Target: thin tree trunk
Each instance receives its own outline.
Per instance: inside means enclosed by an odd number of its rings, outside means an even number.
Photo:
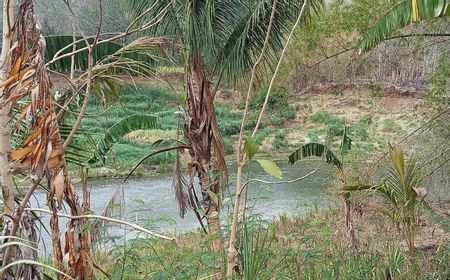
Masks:
[[[14,190],[12,176],[9,166],[8,153],[11,147],[10,140],[10,129],[8,124],[10,117],[10,106],[5,104],[5,98],[3,93],[3,89],[0,89],[0,130],[1,128],[0,137],[0,176],[2,192],[5,207],[4,212],[7,214],[12,214],[14,210]],[[2,45],[2,51],[0,61],[0,83],[6,79],[7,72],[10,66],[8,55],[11,45],[12,38],[10,35],[10,29],[13,25],[14,13],[14,0],[3,0],[3,22]],[[4,216],[6,221],[8,220],[7,216]]]
[[[345,217],[345,221],[347,233],[348,241],[349,239],[349,244],[351,248],[355,248],[356,246],[356,241],[354,228],[351,216],[351,210],[350,201],[348,197],[344,195],[344,199]]]
[[[245,154],[241,160],[240,157],[241,151],[238,151],[237,172],[237,176],[236,180],[237,184],[236,189],[234,210],[233,215],[231,232],[229,242],[229,246],[227,254],[227,279],[231,279],[233,274],[234,269],[239,266],[239,262],[237,258],[238,254],[236,247],[239,208],[241,201],[241,194],[243,178],[243,167],[245,163]],[[239,145],[238,149],[240,150],[242,145]],[[240,140],[244,139],[241,136]],[[249,98],[249,94],[247,100],[247,102]]]

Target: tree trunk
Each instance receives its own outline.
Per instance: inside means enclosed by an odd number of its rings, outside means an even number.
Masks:
[[[226,272],[227,279],[231,279],[233,275],[233,271],[238,267],[239,263],[238,256],[238,252],[236,248],[237,232],[239,211],[238,211],[241,201],[242,180],[243,174],[244,160],[239,159],[240,155],[240,152],[238,152],[237,171],[237,184],[235,198],[235,208],[233,212],[233,216],[231,229],[230,240],[227,257],[227,274]],[[237,148],[240,149],[240,147]]]
[[[204,67],[201,63],[198,57],[193,60],[189,68],[187,96],[188,109],[184,131],[185,138],[189,142],[191,161],[189,164],[191,180],[191,190],[192,188],[193,176],[197,176],[200,182],[202,197],[202,201],[193,206],[194,210],[198,213],[197,209],[201,207],[203,209],[208,225],[208,232],[212,237],[212,249],[217,252],[223,252],[224,248],[220,228],[220,197],[223,187],[226,183],[227,179],[227,170],[224,158],[224,152],[223,145],[217,123],[211,92],[211,82],[206,76]],[[197,201],[195,194],[190,193],[190,201]]]
[[[347,233],[347,237],[349,241],[349,244],[351,248],[355,248],[356,246],[356,241],[354,229],[353,224],[351,217],[351,209],[349,197],[348,198],[345,194],[344,196],[345,216],[345,221]]]
[[[10,117],[10,106],[5,104],[5,99],[2,88],[0,91],[0,130],[1,128],[0,137],[0,176],[3,199],[5,208],[4,213],[11,215],[14,210],[14,190],[12,176],[9,166],[8,153],[11,147],[10,142],[10,129],[8,124]],[[4,82],[10,65],[8,55],[11,45],[12,38],[10,35],[10,28],[12,28],[14,19],[14,0],[3,0],[3,22],[2,45],[2,51],[0,61],[0,83]],[[5,222],[10,218],[4,216]]]

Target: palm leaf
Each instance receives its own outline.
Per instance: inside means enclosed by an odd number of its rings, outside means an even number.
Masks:
[[[178,36],[182,41],[187,51],[178,56],[181,63],[191,64],[183,59],[191,60],[195,57],[201,57],[203,63],[207,64],[213,71],[213,76],[217,75],[231,82],[235,82],[251,69],[256,59],[263,48],[265,35],[267,30],[274,0],[199,0],[193,1],[177,0],[173,1],[165,0],[161,1],[129,0],[135,18],[152,8],[141,20],[141,24],[151,21],[156,17],[164,16],[157,25],[147,32],[153,35],[160,36]],[[278,51],[282,48],[285,37],[290,31],[292,21],[294,21],[302,7],[303,1],[296,1],[277,1],[276,11],[269,43],[269,48],[264,57],[265,66],[261,69],[269,69],[277,61]],[[312,0],[307,3],[307,11],[317,11],[322,7],[322,0]]]
[[[45,54],[46,60],[52,60],[55,54],[59,51],[73,43],[73,37],[70,35],[52,35],[45,37],[46,41],[46,52]],[[122,48],[123,46],[114,42],[110,42],[99,45],[94,52],[94,60],[97,61],[102,58],[113,54]],[[87,50],[75,55],[75,68],[85,70],[88,66],[88,54]],[[66,57],[54,63],[50,66],[52,70],[65,71],[69,71],[71,67],[71,57]],[[76,44],[76,48],[79,49],[86,47],[86,44],[82,37],[76,37],[76,41],[81,40],[80,42]],[[61,52],[61,54],[66,54],[72,52],[72,47],[68,47],[66,50]],[[91,44],[94,40],[92,38],[87,41]]]
[[[162,37],[152,37],[144,36],[134,41],[127,45],[123,45],[113,42],[102,42],[96,45],[93,54],[95,62],[103,60],[110,61],[111,59],[120,57],[124,61],[129,61],[140,64],[153,64],[157,58],[157,54],[162,54],[169,58],[166,48],[180,48],[179,44],[175,40]],[[51,61],[60,50],[61,52],[58,56],[70,53],[73,51],[71,44],[73,43],[73,37],[65,35],[52,35],[46,37],[46,51],[45,56],[47,60]],[[88,65],[88,51],[86,50],[75,54],[75,69],[87,70]],[[71,68],[71,57],[69,56],[50,64],[50,68],[57,71],[69,71]],[[77,50],[87,47],[84,39],[78,36],[74,38],[77,42],[76,47]],[[86,39],[90,45],[93,43],[93,38]]]
[[[375,23],[358,43],[357,48],[360,53],[371,49],[386,39],[390,35],[397,30],[410,24],[414,21],[427,20],[440,17],[447,16],[450,11],[449,6],[449,0],[404,0],[393,7]],[[413,9],[413,2],[417,4],[417,9]],[[413,18],[414,10],[418,13]]]
[[[87,166],[86,162],[92,157],[93,151],[96,155],[98,153],[95,142],[88,130],[83,128],[79,128],[75,133],[75,137],[65,151],[65,157],[68,163],[84,167],[88,167]],[[72,130],[72,126],[67,124],[59,124],[59,130],[62,138],[66,139]]]
[[[121,120],[109,128],[105,134],[104,138],[97,144],[98,155],[93,156],[88,162],[91,164],[98,162],[111,148],[116,142],[124,136],[133,131],[138,130],[142,130],[155,129],[159,127],[158,121],[157,117],[145,115],[134,115]]]
[[[338,157],[330,150],[324,145],[319,143],[309,143],[302,146],[291,154],[289,157],[289,162],[292,164],[304,158],[313,156],[317,157],[321,157],[325,156],[326,162],[332,164],[340,170],[343,168],[342,164]]]
[[[219,52],[214,63],[216,73],[220,73],[228,81],[235,82],[239,79],[244,76],[247,71],[252,68],[263,48],[266,34],[270,20],[271,12],[274,0],[243,0],[239,1],[226,1],[227,3],[232,2],[238,12],[233,13],[239,15],[238,19],[234,18],[229,15],[224,15],[225,19],[221,23],[229,27],[223,30],[223,34],[218,35],[225,40],[217,41]],[[263,57],[264,69],[270,69],[272,65],[276,65],[280,51],[286,38],[284,37],[290,32],[291,24],[297,18],[304,1],[277,1],[275,16],[273,20],[272,29],[268,43],[268,49]],[[316,11],[322,6],[322,1],[313,0],[307,3],[308,9]]]

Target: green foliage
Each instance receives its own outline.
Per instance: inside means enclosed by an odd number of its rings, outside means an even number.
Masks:
[[[427,20],[439,17],[445,16],[449,13],[448,2],[447,0],[413,0],[415,1],[405,0],[398,3],[385,14],[378,19],[378,20],[369,30],[359,42],[357,48],[360,52],[367,51],[383,41],[390,35],[397,30],[406,26],[416,21],[423,20]],[[416,19],[413,15],[413,3],[417,3],[418,14]]]
[[[370,82],[368,86],[368,88],[370,91],[370,96],[375,98],[377,97],[381,97],[383,93],[383,89],[382,87],[378,85],[373,83],[374,82]]]
[[[350,126],[351,134],[358,138],[362,141],[366,141],[369,140],[369,136],[366,125],[362,123],[359,123],[354,125]]]
[[[345,186],[342,191],[373,190],[383,199],[383,204],[375,204],[371,205],[371,209],[381,213],[389,217],[402,232],[407,243],[410,253],[414,252],[415,244],[415,232],[418,221],[418,215],[421,210],[423,200],[426,195],[426,190],[420,187],[420,182],[418,176],[418,166],[413,158],[406,162],[404,153],[402,149],[398,147],[395,148],[389,145],[389,152],[392,165],[387,167],[387,174],[381,183],[374,185],[365,185]]]
[[[283,87],[279,86],[274,86],[271,91],[267,105],[267,111],[266,115],[262,121],[267,125],[271,125],[278,126],[284,124],[286,120],[290,120],[295,119],[297,110],[298,108],[291,106],[289,99],[289,93],[287,89]],[[253,128],[259,115],[259,112],[263,105],[265,100],[268,87],[263,87],[258,93],[254,95],[250,98],[249,107],[252,112],[249,119],[249,128]]]
[[[157,118],[153,116],[141,115],[135,115],[123,119],[111,126],[105,133],[104,137],[97,145],[98,155],[94,155],[89,161],[89,164],[94,164],[103,158],[113,145],[120,139],[129,133],[136,130],[142,130],[155,129],[159,127],[158,123]]]
[[[388,118],[384,120],[383,125],[383,131],[386,132],[392,132],[396,131],[401,128],[396,124],[394,120],[390,118]]]
[[[241,122],[242,114],[238,113],[232,112],[232,109],[230,105],[220,103],[216,103],[215,106],[216,114],[219,121],[219,128],[221,132],[222,136],[230,136],[239,134],[241,126]]]
[[[131,138],[129,139],[121,137],[134,130],[143,129],[156,128],[155,121],[157,117],[159,127],[164,130],[175,130],[178,126],[178,121],[175,113],[177,109],[175,105],[181,98],[157,87],[139,84],[135,86],[129,85],[121,86],[120,90],[123,96],[121,104],[105,108],[103,103],[99,98],[95,97],[91,100],[87,112],[86,117],[82,120],[83,134],[76,138],[74,142],[78,141],[77,146],[84,147],[90,147],[87,152],[88,157],[86,161],[94,155],[92,150],[101,149],[96,147],[97,143],[103,142],[103,154],[106,155],[106,166],[125,170],[136,164],[137,160],[153,151],[150,147],[151,143],[139,143]],[[159,164],[171,162],[175,158],[173,153],[165,153],[167,154],[154,156],[149,162],[153,164]],[[84,136],[86,134],[94,139],[91,142],[87,143]],[[112,132],[114,135],[109,136],[105,140],[105,135]],[[98,153],[95,157],[96,161],[101,158]],[[115,143],[111,150],[111,143]],[[145,117],[132,117],[137,115]],[[69,124],[74,120],[69,119]],[[110,131],[111,128],[117,131]],[[147,115],[150,113],[153,117]]]
[[[258,143],[255,139],[251,137],[247,137],[244,142],[244,151],[247,155],[250,160],[252,159],[254,155],[258,152],[259,148],[259,144]]]
[[[309,120],[316,123],[319,123],[331,126],[340,126],[341,124],[341,120],[337,117],[326,111],[319,111],[309,116]]]
[[[278,112],[290,106],[289,101],[289,93],[287,89],[283,87],[278,86],[274,86],[271,91],[267,105],[267,110],[270,112]],[[257,110],[261,109],[261,108],[264,103],[266,96],[267,91],[269,86],[265,86],[258,93],[251,96],[249,103],[249,108],[253,110]]]
[[[319,139],[318,130],[313,130],[308,132],[308,136],[310,140],[310,142],[319,142]]]
[[[448,92],[450,77],[450,58],[445,54],[440,57],[439,62],[436,68],[431,77],[431,83],[432,87],[430,91],[426,93],[425,100],[426,100],[425,105],[427,107],[432,107],[439,111],[446,109],[450,105],[450,100],[448,96]]]
[[[266,128],[264,129],[259,131],[255,136],[255,140],[260,144],[269,136],[277,132],[279,130],[275,128]]]
[[[289,157],[289,163],[293,164],[301,159],[313,156],[318,157],[326,157],[326,162],[335,165],[340,171],[342,168],[342,164],[338,157],[330,150],[324,145],[319,143],[309,143],[302,146],[291,154]]]
[[[157,280],[174,279],[196,279],[213,275],[218,272],[216,265],[221,259],[221,255],[217,253],[211,252],[207,244],[208,240],[206,239],[205,244],[197,244],[200,246],[179,246],[174,242],[166,242],[155,239],[148,239],[138,238],[127,242],[128,246],[117,246],[113,248],[111,260],[116,264],[111,267],[111,279],[153,279]]]
[[[318,61],[317,57],[323,57],[324,51],[328,54],[333,54],[341,51],[345,48],[351,48],[357,43],[358,37],[354,34],[361,34],[366,32],[380,15],[386,11],[386,8],[395,4],[391,1],[356,0],[350,1],[334,0],[327,3],[326,7],[319,16],[313,18],[310,24],[310,28],[300,28],[296,31],[295,38],[289,51],[289,56],[284,62],[281,70],[280,77],[284,77],[295,74],[299,65],[310,65],[312,61]],[[313,74],[309,72],[304,78],[305,80],[317,78],[315,70]],[[341,57],[336,57],[336,63],[340,62]],[[338,45],[336,41],[340,42]]]
[[[266,268],[271,256],[270,245],[271,238],[267,229],[261,227],[261,222],[255,222],[251,219],[243,222],[242,237],[242,245],[240,249],[240,255],[242,256],[243,266],[243,275],[245,279],[255,280],[262,279],[269,279],[270,271]]]
[[[278,149],[287,147],[288,145],[288,143],[286,141],[286,137],[288,133],[288,131],[286,130],[279,130],[275,135],[274,139],[272,143],[274,146],[274,147]]]
[[[291,22],[295,20],[302,6],[303,1],[286,1],[278,2],[273,22],[269,20],[271,13],[273,1],[250,0],[246,1],[241,0],[219,1],[196,1],[191,5],[187,5],[185,1],[176,0],[172,3],[168,1],[156,1],[130,0],[133,15],[137,17],[149,9],[148,13],[139,22],[144,22],[159,18],[161,23],[147,32],[153,35],[160,36],[179,36],[185,45],[184,49],[178,57],[182,65],[191,65],[195,59],[199,58],[201,63],[207,64],[208,68],[213,70],[212,76],[220,76],[227,82],[234,83],[241,79],[254,64],[263,47],[265,35],[270,21],[272,24],[272,30],[267,49],[267,55],[263,56],[262,64],[268,68],[276,62],[283,43],[291,27]],[[319,9],[323,2],[314,0],[307,3],[307,10],[311,13]],[[184,50],[190,50],[185,55]],[[168,5],[170,7],[164,15]]]
[[[235,144],[233,139],[229,138],[222,138],[223,142],[224,148],[226,155],[229,155],[234,154],[235,150]]]
[[[261,159],[257,159],[259,160],[256,160],[267,174],[275,177],[279,179],[282,179],[283,173],[277,165],[273,161]]]

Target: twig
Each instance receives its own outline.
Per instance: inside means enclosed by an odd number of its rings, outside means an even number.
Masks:
[[[98,215],[83,215],[73,216],[61,213],[56,213],[60,217],[67,218],[72,220],[83,219],[97,219],[119,224],[126,225],[135,229],[153,236],[167,240],[175,240],[175,238],[173,237],[168,237],[154,232],[144,228],[136,224],[130,223],[126,221],[120,220]],[[35,212],[40,212],[49,214],[53,213],[49,210],[40,208],[25,208],[24,211]]]
[[[157,20],[154,22],[150,21],[143,26],[135,29],[126,31],[110,38],[98,41],[97,45],[98,45],[115,41],[131,35],[135,33],[141,32],[146,30],[156,25],[163,19],[165,14],[174,0],[172,0],[159,14],[155,16],[153,20]],[[69,44],[65,47],[59,50],[54,56],[52,60],[46,63],[46,67],[64,58],[80,53],[84,51],[89,50],[89,44],[85,47],[76,50],[72,52],[60,55],[61,53],[69,48],[75,44],[85,40],[83,38]],[[95,36],[89,36],[88,38],[95,38]],[[100,38],[103,34],[100,34]],[[148,12],[150,11],[145,11]]]
[[[84,100],[79,114],[73,126],[71,131],[66,139],[63,144],[63,150],[66,150],[68,146],[69,146],[81,124],[81,122],[87,109],[89,103],[92,90],[92,85],[94,73],[93,72],[93,68],[95,64],[93,55],[99,39],[103,22],[103,9],[102,0],[99,0],[100,17],[95,38],[93,44],[89,45],[88,41],[83,32],[82,34],[88,47],[88,67],[87,71],[88,73],[86,90]],[[72,14],[73,20],[76,24],[75,16],[72,11],[69,4],[67,2],[67,6]]]
[[[272,181],[268,181],[260,179],[251,179],[245,182],[242,187],[240,191],[240,194],[246,188],[249,183],[256,182],[273,185],[280,184],[287,184],[297,182],[303,180],[317,172],[321,167],[322,166],[322,162],[317,168],[303,176],[292,180],[288,180]]]
[[[184,149],[189,149],[190,147],[186,145],[179,145],[181,146],[171,147],[159,150],[150,154],[145,157],[137,164],[135,166],[129,173],[123,182],[126,182],[129,178],[134,172],[144,161],[153,156],[160,153],[169,151],[173,150]]]
[[[243,145],[245,124],[248,116],[249,110],[250,94],[252,90],[253,84],[256,74],[257,67],[261,62],[268,44],[276,9],[277,1],[273,2],[268,28],[266,32],[264,43],[260,54],[252,68],[250,81],[248,87],[245,104],[244,114],[242,118],[237,149],[236,148],[237,171],[236,186],[235,203],[233,213],[229,244],[227,255],[227,268],[226,275],[228,279],[231,279],[233,275],[233,271],[235,267],[235,260],[238,254],[236,248],[238,217],[240,205],[242,184],[242,179],[243,167],[246,160],[246,156],[243,152]]]
[[[307,0],[304,0],[304,2],[302,6],[298,17],[294,25],[291,30],[289,35],[285,43],[277,65],[275,71],[272,76],[266,95],[265,100],[262,107],[256,124],[252,134],[252,137],[254,137],[259,127],[270,97],[270,92],[273,86],[276,77],[283,61],[283,58],[286,52],[290,42],[293,36],[294,32],[300,23],[306,6]]]

